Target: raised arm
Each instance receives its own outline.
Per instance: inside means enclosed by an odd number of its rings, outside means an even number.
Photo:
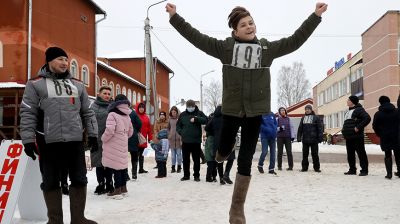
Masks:
[[[210,55],[219,59],[222,57],[223,49],[223,41],[203,34],[193,27],[183,19],[180,15],[176,13],[176,5],[169,3],[166,6],[166,10],[169,14],[170,18],[170,22],[173,27],[186,39],[196,47],[206,53]]]

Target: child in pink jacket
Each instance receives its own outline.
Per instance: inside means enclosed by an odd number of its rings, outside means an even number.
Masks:
[[[106,128],[104,133],[101,138],[103,144],[102,165],[113,172],[115,189],[113,192],[106,194],[116,199],[122,199],[122,196],[127,193],[125,173],[127,170],[129,161],[128,150],[128,138],[132,136],[133,132],[133,127],[129,115],[132,112],[130,108],[130,103],[126,96],[122,94],[115,96],[115,100],[108,108],[109,113],[106,122]]]

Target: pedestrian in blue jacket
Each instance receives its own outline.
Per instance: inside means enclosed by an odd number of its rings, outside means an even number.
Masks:
[[[267,156],[268,152],[268,146],[270,149],[270,162],[269,164],[268,173],[277,175],[276,174],[275,170],[274,172],[276,153],[276,148],[277,126],[277,121],[274,113],[270,112],[270,113],[263,115],[262,116],[262,120],[260,133],[262,148],[262,152],[259,159],[258,165],[258,169],[260,173],[264,173],[263,164],[264,166],[265,157]]]

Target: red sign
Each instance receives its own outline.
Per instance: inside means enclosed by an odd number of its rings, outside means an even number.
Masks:
[[[20,142],[16,141],[3,141],[0,146],[0,166],[0,223],[10,223],[12,219],[19,192],[27,161],[27,156],[23,152],[23,146]]]

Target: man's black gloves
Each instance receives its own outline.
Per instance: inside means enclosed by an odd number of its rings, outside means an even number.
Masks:
[[[98,149],[98,145],[97,138],[95,137],[88,137],[88,146],[92,148],[91,149],[90,151],[92,152],[96,152]]]
[[[35,143],[26,143],[28,144],[24,144],[24,151],[26,155],[30,157],[34,160],[36,159],[35,153],[36,154],[38,154],[38,151]]]

